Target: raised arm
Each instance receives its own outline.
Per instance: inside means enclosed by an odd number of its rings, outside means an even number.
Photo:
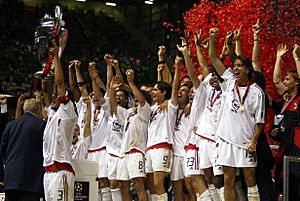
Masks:
[[[99,76],[95,65],[90,65],[88,69],[89,71],[90,77],[92,81],[92,86],[95,98],[98,100],[100,105],[104,103],[105,101],[105,100],[97,83],[97,81],[96,81]]]
[[[190,49],[188,47],[186,39],[182,38],[181,37],[182,42],[181,46],[177,45],[178,50],[183,54],[185,62],[188,72],[188,74],[192,82],[194,87],[198,88],[199,84],[200,86],[200,81],[197,76],[196,74],[196,70],[194,66],[190,57]]]
[[[220,57],[221,62],[223,62],[229,54],[230,58],[230,60],[233,56],[233,54],[235,54],[233,46],[233,40],[234,38],[233,31],[228,31],[226,36],[224,42],[222,50]]]
[[[297,71],[299,78],[300,76],[300,57],[298,56],[300,52],[300,46],[297,44],[294,45],[293,53],[293,57],[295,61]]]
[[[261,72],[260,61],[260,36],[261,28],[259,24],[259,19],[258,19],[256,24],[252,26],[252,27],[254,42],[252,54],[252,64],[254,68],[255,71]]]
[[[159,63],[158,61],[157,72],[157,81],[163,81],[163,70],[165,66],[165,62],[166,48],[165,46],[159,46],[158,49],[159,49],[158,52],[158,59]]]
[[[235,47],[235,52],[237,56],[242,55],[241,44],[241,28],[243,27],[238,28],[240,29],[234,31],[234,35],[235,43],[236,44]]]
[[[106,87],[104,83],[100,77],[99,75],[96,80],[97,85],[102,89],[106,91]]]
[[[157,81],[163,81],[163,77],[162,72],[165,64],[160,63],[159,65],[158,63],[157,70]]]
[[[74,61],[75,60],[71,61],[70,60],[68,69],[69,73],[68,74],[69,78],[69,82],[70,88],[74,96],[75,101],[78,102],[81,96],[81,95],[78,89],[75,84],[73,70],[73,68],[72,68],[75,63]]]
[[[169,83],[171,83],[172,82],[172,78],[170,70],[168,66],[165,61],[166,55],[166,47],[164,46],[159,46],[158,55],[159,60],[157,68],[158,76],[157,80],[159,81],[163,81]]]
[[[226,69],[224,65],[221,61],[218,54],[216,46],[216,40],[218,32],[218,29],[214,28],[211,28],[210,30],[209,51],[209,55],[211,62],[212,65],[220,76],[224,73]]]
[[[279,94],[279,95],[283,95],[284,91],[285,93],[286,88],[281,79],[281,64],[283,55],[288,51],[286,45],[280,44],[277,49],[277,54],[275,66],[273,76],[273,83],[274,83],[277,90]]]
[[[126,74],[127,80],[132,92],[133,92],[134,97],[138,102],[138,103],[142,108],[145,104],[145,99],[142,93],[137,87],[134,82],[134,71],[132,69],[128,69],[127,71],[126,69]]]
[[[85,103],[87,107],[86,106],[85,121],[83,133],[84,138],[86,138],[90,136],[91,134],[91,101],[89,96],[84,96],[83,98],[83,102]]]
[[[172,104],[176,106],[178,101],[178,96],[179,84],[180,76],[179,67],[182,63],[183,65],[183,58],[178,56],[176,56],[175,61],[175,68],[174,79],[172,84],[172,88],[171,99]]]
[[[202,75],[201,80],[203,80],[209,73],[208,67],[208,63],[202,51],[202,49],[207,49],[208,47],[208,43],[209,43],[208,39],[206,39],[202,41],[201,36],[202,32],[201,28],[197,33],[198,34],[194,36],[196,48],[198,61],[202,71],[201,74]]]
[[[234,35],[232,31],[228,31],[226,36],[224,42],[221,54],[220,56],[220,60],[223,62],[229,54],[231,57],[233,53],[234,53],[233,42]]]
[[[117,74],[116,76],[114,76],[110,84],[110,86],[109,91],[110,89],[109,96],[109,100],[111,112],[111,115],[116,114],[117,114],[117,108],[118,104],[116,98],[116,89],[120,87],[122,84],[120,80],[120,78]]]
[[[19,118],[23,113],[23,107],[25,100],[25,94],[21,94],[19,98],[18,98],[15,114],[15,119]]]
[[[54,70],[55,84],[57,88],[57,91],[58,97],[62,97],[66,95],[66,90],[65,85],[63,72],[60,59],[58,55],[58,46],[53,46],[55,47],[50,48],[50,52],[51,52],[54,58],[54,63],[55,67]]]
[[[75,65],[76,77],[78,85],[78,86],[83,97],[85,97],[89,95],[87,90],[87,86],[85,81],[84,80],[80,70],[81,66],[81,62],[78,60],[76,60],[74,61]],[[91,62],[90,61],[89,66],[91,65],[95,65],[95,62]]]
[[[110,84],[112,80],[113,76],[112,65],[112,59],[113,59],[111,55],[109,54],[105,54],[104,59],[106,63],[107,69],[107,81],[106,88],[108,91],[108,94],[110,90],[108,90],[110,88]]]
[[[51,103],[52,96],[53,90],[53,84],[51,80],[42,80],[42,84],[43,100],[46,107],[50,107],[49,106]]]
[[[113,59],[112,61],[112,65],[115,70],[117,76],[118,75],[120,78],[121,83],[124,83],[124,80],[120,69],[119,62],[117,59]]]

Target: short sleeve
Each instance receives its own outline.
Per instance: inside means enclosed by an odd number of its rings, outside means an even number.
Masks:
[[[148,122],[150,117],[151,109],[150,105],[146,102],[145,102],[144,106],[140,107],[140,104],[138,107],[138,113],[140,117],[144,122]]]

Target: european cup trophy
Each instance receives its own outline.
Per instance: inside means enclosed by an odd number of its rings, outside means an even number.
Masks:
[[[57,45],[59,48],[59,57],[61,57],[63,51],[67,41],[68,33],[67,29],[64,27],[65,23],[62,19],[62,8],[59,6],[55,6],[55,16],[53,17],[47,14],[40,20],[40,25],[36,27],[34,35],[34,43],[37,50],[38,56],[43,68],[42,70],[35,73],[35,77],[38,79],[46,79],[50,80],[54,79],[54,70],[53,55],[48,51],[53,45]]]

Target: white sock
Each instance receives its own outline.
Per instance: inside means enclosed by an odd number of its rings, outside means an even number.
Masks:
[[[122,201],[122,197],[121,192],[119,188],[113,188],[115,189],[110,189],[112,198],[112,201]]]
[[[99,189],[98,192],[98,201],[102,201],[101,189]]]
[[[244,192],[242,188],[241,181],[239,181],[235,183],[236,199],[236,200],[241,201],[245,201],[247,200]]]
[[[199,201],[212,201],[212,199],[208,189],[201,194],[201,195],[198,193],[196,193],[196,200]]]
[[[151,201],[151,196],[149,188],[148,190],[146,190],[147,195],[148,199],[148,201]]]
[[[112,197],[111,195],[110,188],[108,187],[103,188],[101,190],[101,194],[99,196],[101,199],[98,200],[107,201],[112,201]]]
[[[220,201],[225,201],[224,194],[224,187],[222,187],[218,189],[219,197],[220,197]]]
[[[150,198],[149,201],[157,201],[157,194],[150,194]]]
[[[168,197],[167,193],[162,194],[158,195],[157,196],[157,201],[168,201]]]
[[[248,195],[247,193],[248,198],[248,201],[260,201],[260,198],[258,189],[257,185],[254,186],[246,188],[248,189]]]
[[[215,184],[208,184],[208,189],[210,194],[213,201],[219,201],[220,200],[219,195],[217,189],[214,185]]]

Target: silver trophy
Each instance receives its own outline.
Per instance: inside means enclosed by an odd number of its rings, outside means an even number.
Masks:
[[[62,19],[62,8],[59,6],[55,6],[55,17],[51,17],[50,15],[46,14],[40,21],[40,25],[35,29],[34,38],[34,43],[37,50],[38,56],[43,68],[42,70],[35,73],[35,77],[38,79],[43,79],[54,80],[54,69],[53,54],[52,56],[48,49],[56,45],[59,47],[59,57],[61,58],[62,53],[65,47],[68,35],[68,30],[64,27],[65,23]]]

